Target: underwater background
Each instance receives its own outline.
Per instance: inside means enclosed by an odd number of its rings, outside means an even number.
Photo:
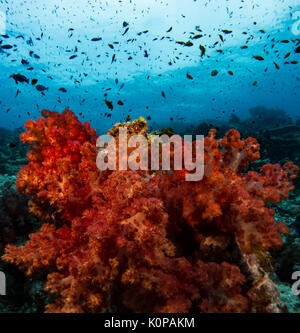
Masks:
[[[40,228],[40,220],[28,211],[29,196],[19,193],[14,186],[20,168],[28,163],[26,155],[30,147],[21,143],[20,138],[26,121],[39,118],[43,109],[60,112],[67,108],[73,111],[81,122],[89,121],[98,134],[104,134],[117,123],[141,117],[146,118],[150,132],[166,128],[176,134],[195,134],[207,135],[211,128],[216,128],[218,138],[234,127],[244,137],[255,137],[261,145],[261,158],[248,168],[255,170],[268,163],[283,164],[289,160],[300,166],[300,0],[294,0],[228,0],[209,1],[183,0],[148,0],[74,1],[64,0],[32,1],[9,0],[0,2],[0,189],[0,255],[8,243],[23,245],[30,234]],[[295,187],[288,199],[273,207],[276,220],[285,222],[290,228],[289,235],[283,236],[284,244],[279,251],[270,250],[274,269],[273,278],[280,292],[281,299],[289,312],[300,312],[300,299],[291,290],[293,272],[300,271],[300,177],[294,181]],[[39,281],[27,277],[15,267],[0,260],[0,270],[7,273],[7,296],[0,296],[0,312],[42,312],[49,301],[44,291],[45,276],[41,276]]]

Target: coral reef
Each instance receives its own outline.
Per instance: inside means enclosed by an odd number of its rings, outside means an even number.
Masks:
[[[21,245],[26,242],[28,233],[36,232],[41,227],[41,223],[34,215],[29,213],[28,206],[29,196],[17,192],[14,184],[16,180],[15,176],[0,175],[0,253],[3,254],[5,245],[11,243]],[[24,273],[17,269],[14,265],[4,262],[0,258],[0,271],[5,272],[7,285],[6,292],[6,296],[0,296],[0,313],[5,312],[13,313],[16,312],[42,312],[44,308],[45,304],[49,303],[49,298],[44,290],[44,281],[34,281],[30,278],[25,276]]]
[[[28,150],[26,146],[21,144],[20,137],[20,133],[25,130],[22,128],[18,128],[14,130],[4,129],[6,128],[0,128],[0,174],[5,174],[8,176],[14,176],[20,171],[20,167],[27,164],[26,154]]]
[[[3,260],[17,265],[29,276],[47,271],[46,291],[56,296],[56,301],[46,306],[46,312],[101,312],[105,311],[166,312],[274,312],[285,311],[272,278],[273,270],[268,249],[282,246],[280,234],[287,233],[287,226],[274,220],[274,211],[268,206],[288,198],[289,193],[293,188],[292,180],[297,177],[298,168],[289,161],[283,166],[266,164],[257,172],[242,173],[249,163],[259,159],[259,145],[253,137],[242,141],[237,130],[230,130],[222,139],[216,140],[214,130],[210,131],[204,142],[205,152],[205,167],[204,178],[197,182],[186,182],[184,177],[186,170],[146,174],[141,171],[99,171],[96,166],[96,132],[86,123],[82,125],[71,111],[66,110],[61,114],[44,110],[40,119],[26,123],[27,132],[21,135],[21,140],[32,147],[28,155],[29,164],[21,168],[16,185],[20,192],[31,196],[30,211],[39,217],[44,223],[38,232],[32,234],[26,244],[19,247],[7,245]],[[147,135],[147,123],[141,118],[129,127],[130,134],[139,133]],[[117,124],[109,133],[117,136],[117,129],[123,124]]]

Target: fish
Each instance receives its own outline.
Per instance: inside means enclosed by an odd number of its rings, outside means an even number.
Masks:
[[[193,80],[193,78],[188,72],[186,75],[188,79]]]
[[[13,46],[9,44],[4,44],[6,45],[1,45],[1,49],[6,49],[7,50],[12,48]]]
[[[205,55],[206,51],[205,47],[201,45],[199,47],[201,51],[201,57],[203,57]]]
[[[33,42],[31,36],[26,42],[28,45],[33,46]]]
[[[171,26],[166,32],[168,33],[172,31],[173,28]]]
[[[277,70],[278,69],[279,70],[280,69],[279,65],[275,62],[273,62]]]
[[[62,92],[66,93],[68,91],[66,89],[62,87],[62,88],[57,89]]]
[[[122,35],[123,36],[128,32],[129,28],[130,27],[127,27]]]
[[[124,104],[120,99],[117,103],[118,105],[123,106]]]
[[[254,59],[261,61],[262,61],[265,59],[261,56],[253,56]]]
[[[38,79],[35,79],[35,78],[31,80],[31,84],[34,85],[38,82]]]
[[[104,101],[107,106],[110,110],[113,110],[113,106],[112,102],[107,100],[106,98]]]
[[[221,31],[226,34],[230,34],[233,32],[231,30],[227,30],[225,29]]]
[[[230,69],[228,72],[229,75],[233,76],[234,74]]]
[[[42,85],[37,85],[36,88],[38,91],[42,92],[46,90],[48,90],[48,88]]]
[[[71,60],[77,57],[77,55],[73,55],[68,58]]]
[[[27,60],[23,59],[22,58],[21,63],[24,65],[29,65],[29,62]]]
[[[26,82],[24,83],[29,83],[29,79],[23,75],[22,75],[18,73],[19,74],[13,74],[9,76],[9,77],[14,79],[16,84],[18,84],[18,82],[22,83]]]
[[[163,98],[166,98],[166,95],[164,91],[161,91],[161,94]]]
[[[217,70],[213,70],[211,73],[212,78],[213,77],[218,75],[218,71]]]
[[[202,34],[198,34],[194,36],[193,35],[192,39],[198,39],[203,37],[203,35]]]
[[[95,37],[90,40],[94,42],[100,41],[103,39],[100,37]]]

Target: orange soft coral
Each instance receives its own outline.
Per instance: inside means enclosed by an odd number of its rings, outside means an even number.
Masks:
[[[31,150],[28,156],[29,164],[20,171],[17,182],[18,191],[32,195],[31,210],[46,222],[38,232],[32,235],[27,243],[22,247],[7,246],[4,260],[15,263],[29,275],[44,269],[50,270],[45,290],[58,295],[55,304],[47,305],[46,312],[94,312],[131,310],[137,312],[186,312],[197,309],[202,312],[238,312],[257,311],[255,300],[256,291],[245,283],[245,275],[250,274],[244,267],[243,262],[251,262],[246,256],[281,244],[279,233],[286,232],[285,226],[275,222],[272,210],[264,206],[268,202],[278,202],[286,197],[292,188],[291,179],[296,178],[297,168],[289,162],[282,170],[278,165],[263,167],[260,174],[253,172],[242,174],[242,169],[250,162],[259,158],[259,146],[255,139],[241,140],[238,131],[232,130],[221,140],[216,140],[213,130],[205,140],[205,177],[199,182],[186,182],[182,176],[185,170],[162,174],[158,172],[150,175],[140,171],[99,171],[96,166],[96,134],[88,124],[81,124],[70,110],[65,110],[61,115],[55,112],[43,111],[44,119],[40,118],[37,122],[30,121],[26,124],[27,132],[22,135],[22,142],[31,144]],[[60,222],[53,225],[50,218],[54,214]],[[264,305],[269,303],[264,295]]]

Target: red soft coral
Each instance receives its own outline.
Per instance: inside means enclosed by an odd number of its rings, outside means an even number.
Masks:
[[[204,178],[197,182],[184,182],[185,170],[162,174],[128,171],[99,171],[96,166],[96,133],[87,123],[82,125],[71,111],[65,110],[61,115],[55,112],[43,111],[44,119],[26,122],[27,132],[22,135],[22,141],[31,145],[28,166],[22,168],[18,176],[17,185],[19,191],[31,195],[31,211],[47,221],[37,233],[33,234],[25,245],[20,247],[7,246],[4,260],[15,263],[29,275],[46,268],[50,270],[45,290],[58,296],[55,304],[47,305],[46,312],[97,312],[130,310],[138,312],[186,312],[196,309],[202,312],[238,312],[257,311],[255,300],[255,286],[250,291],[245,282],[245,274],[251,274],[242,267],[250,261],[246,254],[266,250],[270,247],[278,247],[282,242],[279,233],[286,231],[282,224],[275,223],[272,210],[264,206],[268,202],[278,202],[286,197],[292,188],[290,180],[296,177],[297,167],[288,162],[283,169],[276,165],[263,167],[260,174],[253,172],[242,174],[242,168],[259,157],[259,146],[254,138],[241,140],[237,131],[232,130],[221,140],[215,140],[215,130],[204,140],[205,152],[205,167]],[[140,120],[132,123],[133,132],[145,131],[145,123]],[[270,304],[265,294],[256,297],[264,298],[264,304]],[[50,216],[55,216],[56,225],[52,224]],[[117,127],[110,132],[115,134]]]

